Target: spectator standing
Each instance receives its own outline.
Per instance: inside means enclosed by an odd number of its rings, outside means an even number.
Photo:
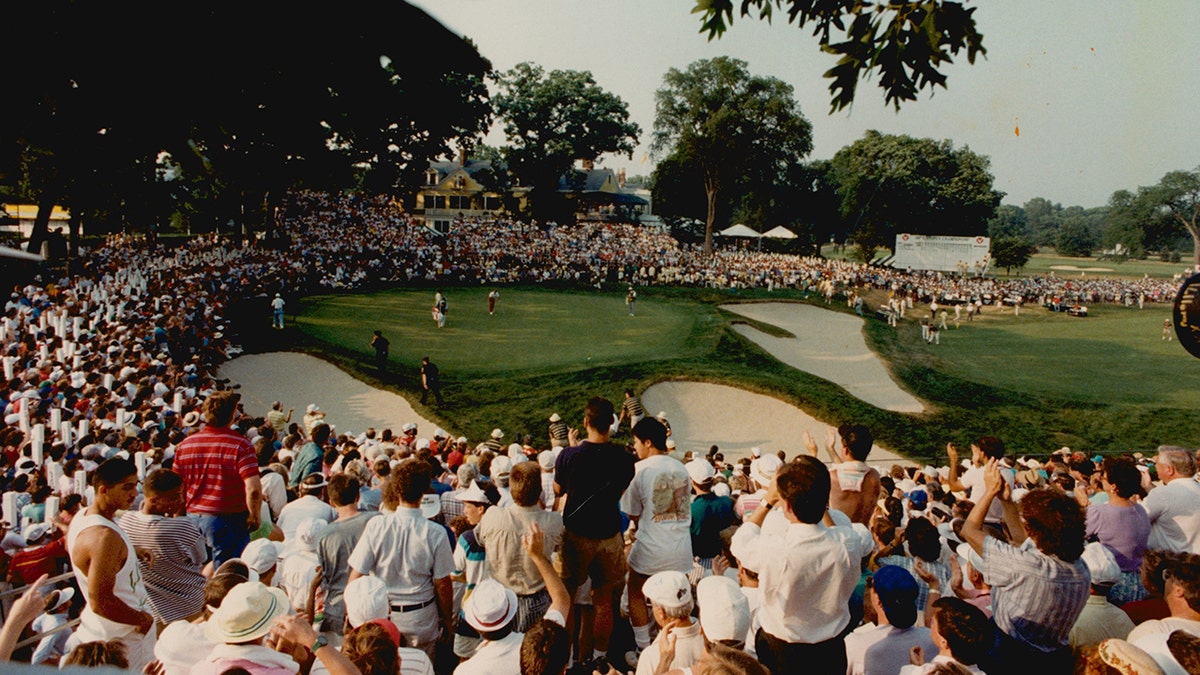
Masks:
[[[112,458],[97,467],[92,477],[96,499],[83,514],[74,518],[66,539],[77,584],[87,603],[80,616],[80,624],[68,644],[68,650],[84,642],[118,640],[125,646],[131,667],[139,670],[152,660],[156,636],[154,616],[149,612],[149,598],[142,580],[137,553],[129,539],[113,518],[118,511],[130,508],[137,494],[137,478],[135,465],[127,459]]]
[[[291,418],[294,412],[294,408],[290,408],[286,414],[283,411],[283,405],[281,401],[277,400],[272,403],[271,410],[266,414],[265,419],[275,430],[277,439],[282,439],[286,436],[287,426],[291,421]]]
[[[541,509],[541,470],[536,462],[521,462],[512,468],[510,478],[512,505],[486,510],[475,529],[475,537],[486,552],[486,558],[491,576],[516,594],[519,608],[515,630],[522,633],[543,617],[550,603],[550,597],[543,578],[534,562],[526,555],[522,538],[528,533],[531,524],[537,524],[543,534],[544,556],[549,560],[553,553],[561,548],[564,528],[561,514]]]
[[[600,397],[593,397],[587,403],[584,413],[585,440],[563,450],[556,463],[555,488],[557,494],[566,498],[563,516],[565,530],[562,555],[564,580],[572,597],[587,578],[592,581],[592,595],[595,608],[595,657],[603,656],[607,651],[612,630],[614,604],[619,601],[627,569],[625,558],[622,520],[619,505],[620,498],[634,477],[634,458],[621,447],[608,441],[615,416],[612,403]]]
[[[451,578],[454,568],[450,539],[443,527],[425,518],[420,509],[421,500],[431,481],[431,467],[418,457],[401,461],[392,473],[384,488],[384,506],[394,512],[371,520],[364,528],[362,536],[349,558],[350,581],[366,575],[379,576],[387,586],[392,620],[400,630],[408,645],[423,650],[432,660],[438,639],[449,641],[453,635],[453,590]]]
[[[849,601],[859,580],[862,559],[870,553],[875,543],[869,531],[860,524],[835,526],[828,508],[831,481],[828,469],[817,459],[804,455],[780,468],[772,490],[734,535],[731,552],[738,558],[757,555],[762,562],[759,577],[763,603],[759,611],[760,628],[756,636],[756,652],[763,665],[774,672],[784,672],[788,664],[823,663],[829,672],[843,672],[848,668],[843,636],[850,623]],[[763,536],[761,527],[769,512],[778,505],[788,524],[782,538]]]
[[[1100,542],[1088,543],[1082,556],[1091,576],[1091,593],[1084,608],[1070,632],[1069,641],[1073,649],[1077,650],[1112,638],[1124,640],[1134,628],[1133,622],[1123,610],[1105,599],[1120,577],[1120,569],[1110,549]]]
[[[716,474],[714,467],[705,459],[698,457],[685,465],[694,495],[691,507],[691,520],[689,528],[692,554],[698,559],[702,567],[711,569],[713,560],[721,553],[724,545],[721,534],[723,530],[735,524],[734,503],[730,497],[717,495],[712,491]]]
[[[323,500],[328,483],[324,475],[320,473],[312,473],[305,477],[299,485],[301,497],[287,504],[281,511],[278,524],[284,535],[284,541],[291,541],[294,537],[299,524],[308,518],[316,518],[331,523],[337,516],[335,509]]]
[[[214,565],[218,566],[227,560],[238,556],[249,541],[250,532],[259,529],[262,501],[262,488],[257,459],[250,441],[230,428],[235,416],[240,395],[230,391],[220,391],[210,394],[203,404],[206,427],[179,443],[172,469],[183,478],[186,510],[204,534]]]
[[[633,389],[626,389],[624,393],[624,399],[622,403],[620,415],[618,421],[618,425],[628,419],[630,429],[637,425],[646,415],[646,411],[639,397],[635,395]]]
[[[876,627],[857,630],[846,637],[845,644],[849,675],[893,675],[909,662],[910,650],[920,648],[928,654],[937,650],[928,628],[916,625],[919,610],[917,581],[909,571],[893,565],[884,565],[876,571],[869,584],[866,599],[873,607],[877,621]]]
[[[628,555],[629,575],[629,612],[637,649],[643,650],[650,645],[650,617],[642,587],[651,576],[661,572],[671,571],[688,574],[693,565],[690,531],[691,520],[690,483],[688,472],[682,463],[666,454],[666,431],[662,424],[653,418],[643,418],[632,427],[633,445],[640,459],[635,466],[635,476],[621,499],[621,508],[630,518],[635,529],[634,539]],[[627,656],[631,666],[636,665],[636,653]]]
[[[140,511],[128,511],[121,517],[120,524],[135,548],[148,550],[152,554],[150,560],[139,559],[139,566],[150,600],[150,609],[160,627],[177,620],[192,620],[204,611],[204,577],[202,570],[208,560],[204,536],[193,520],[184,516],[183,480],[175,471],[159,469],[150,473],[143,483],[143,503]]]
[[[322,422],[313,427],[310,434],[310,440],[303,445],[293,460],[289,473],[288,486],[294,489],[298,487],[302,479],[315,473],[320,473],[323,469],[324,449],[329,440],[332,431],[329,425]]]
[[[1104,460],[1102,471],[1102,486],[1108,499],[1107,503],[1093,503],[1088,500],[1086,485],[1077,481],[1075,493],[1077,500],[1086,510],[1086,538],[1098,541],[1109,548],[1119,566],[1120,578],[1111,588],[1108,600],[1117,606],[1146,598],[1148,594],[1140,579],[1140,570],[1143,557],[1147,550],[1152,525],[1144,506],[1132,500],[1144,495],[1141,483],[1141,473],[1130,458],[1109,457]],[[1115,635],[1105,637],[1125,637]]]
[[[349,558],[368,521],[380,514],[376,511],[365,512],[358,509],[359,487],[358,480],[346,474],[335,474],[330,480],[327,488],[330,504],[336,511],[337,517],[326,529],[318,544],[317,552],[326,590],[325,616],[321,627],[323,632],[334,642],[340,641],[345,621],[345,608],[343,596],[350,577]]]

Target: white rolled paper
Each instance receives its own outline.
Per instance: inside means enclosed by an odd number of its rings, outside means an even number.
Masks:
[[[146,453],[143,451],[134,452],[134,460],[139,482],[145,480],[147,461]]]
[[[60,429],[62,418],[62,409],[55,405],[50,408],[50,420],[49,424],[51,429]]]
[[[3,493],[1,508],[3,513],[4,520],[9,523],[12,529],[19,529],[20,521],[19,514],[17,510],[17,500],[18,494],[15,490]]]
[[[78,435],[82,437],[88,434],[89,428],[89,420],[84,419],[79,421],[78,428]]]
[[[181,413],[183,397],[181,392],[175,392],[173,402],[173,408],[177,416]]]
[[[74,481],[74,494],[85,495],[87,487],[87,479],[86,472],[82,470],[75,472],[73,477]]]
[[[94,487],[89,485],[86,488],[84,492],[85,500],[85,504],[89,505],[95,503],[95,491]]]
[[[46,498],[45,505],[44,523],[48,526],[52,526],[55,518],[59,512],[60,500],[58,496],[50,496]]]
[[[14,364],[17,359],[16,357],[9,357],[7,356],[3,358],[3,367],[5,380],[10,382],[13,378],[13,368]]]
[[[46,466],[47,484],[53,488],[58,489],[62,475],[63,477],[63,466],[59,462],[49,461]]]
[[[103,385],[106,390],[112,391],[112,387],[114,380],[114,376],[110,373],[105,373],[103,380]]]
[[[22,433],[26,434],[30,433],[30,408],[29,399],[22,402],[19,413],[19,427]]]
[[[59,434],[61,442],[66,446],[70,447],[72,443],[73,431],[73,427],[70,421],[65,421],[61,423]]]

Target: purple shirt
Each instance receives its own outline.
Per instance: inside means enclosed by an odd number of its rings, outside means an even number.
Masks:
[[[1151,527],[1149,516],[1143,507],[1139,504],[1123,507],[1110,504],[1090,504],[1087,509],[1086,536],[1089,540],[1094,537],[1111,550],[1122,572],[1134,572],[1140,569],[1143,556],[1146,550]]]

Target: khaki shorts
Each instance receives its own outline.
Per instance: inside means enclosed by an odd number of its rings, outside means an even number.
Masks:
[[[612,587],[623,582],[627,569],[623,536],[618,533],[607,539],[591,539],[575,535],[568,531],[564,532],[561,557],[564,581],[569,588],[576,588],[590,578],[594,590]]]

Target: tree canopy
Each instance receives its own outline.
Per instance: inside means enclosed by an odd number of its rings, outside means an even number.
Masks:
[[[426,160],[448,152],[450,141],[483,134],[490,120],[483,78],[491,68],[474,47],[407,2],[388,3],[331,22],[325,7],[260,5],[219,1],[202,6],[168,5],[147,13],[144,7],[75,2],[22,3],[9,9],[11,25],[36,26],[47,50],[4,69],[11,87],[21,94],[9,102],[0,139],[0,181],[22,184],[25,196],[44,205],[63,204],[78,218],[118,210],[148,224],[166,217],[148,210],[171,205],[162,184],[168,176],[203,182],[227,218],[265,205],[287,188],[304,186],[333,191],[364,183],[377,190],[391,189],[422,173]],[[36,248],[43,225],[29,243]]]
[[[771,21],[777,10],[786,11],[787,21],[802,29],[810,26],[822,50],[840,58],[825,74],[830,81],[831,109],[835,112],[850,105],[854,100],[858,81],[877,74],[887,102],[899,109],[902,102],[914,100],[921,89],[945,88],[947,77],[941,70],[960,52],[965,51],[969,62],[973,64],[977,55],[986,55],[982,34],[977,31],[973,8],[965,8],[964,3],[945,0],[879,1],[815,0],[741,0],[739,15]],[[709,40],[721,36],[734,21],[734,0],[697,0],[693,13],[701,14],[701,33],[707,32]]]
[[[1166,174],[1157,185],[1142,189],[1150,202],[1170,214],[1175,223],[1189,234],[1193,241],[1193,267],[1200,270],[1200,167],[1191,171],[1173,171]]]
[[[577,159],[594,160],[604,153],[621,153],[631,156],[640,135],[640,127],[629,120],[628,106],[620,97],[601,88],[587,71],[554,70],[547,73],[541,66],[526,62],[494,77],[501,91],[493,100],[497,117],[503,121],[508,147],[505,154],[512,171],[525,185],[535,188],[532,197],[538,213],[545,217],[562,217],[553,206],[557,181]]]
[[[865,248],[892,247],[896,233],[973,236],[984,232],[1004,193],[994,190],[989,160],[965,147],[957,149],[947,140],[919,139],[904,135],[887,135],[871,130],[861,139],[837,152],[832,161],[843,215],[853,223],[849,237]]]
[[[706,198],[705,251],[711,253],[713,230],[719,207],[718,196],[741,177],[752,174],[773,176],[785,173],[810,153],[812,148],[812,127],[801,112],[790,85],[775,78],[750,75],[746,62],[724,56],[693,62],[685,71],[672,68],[664,75],[663,85],[656,91],[656,113],[652,149],[657,154],[675,156],[678,161],[695,165],[701,174]]]

